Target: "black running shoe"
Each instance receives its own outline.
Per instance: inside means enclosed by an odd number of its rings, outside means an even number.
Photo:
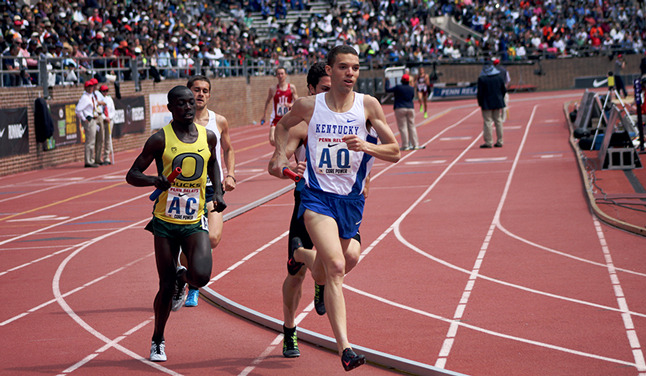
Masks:
[[[318,315],[325,315],[326,311],[324,300],[324,291],[325,285],[320,285],[315,283],[315,287],[314,302],[315,309]]]
[[[283,326],[284,335],[283,342],[283,356],[287,358],[293,358],[301,356],[298,347],[296,331],[296,328],[289,329]]]
[[[343,354],[341,358],[343,366],[346,372],[354,369],[364,364],[366,360],[364,355],[357,355],[351,348],[347,348],[343,350]]]
[[[296,275],[304,264],[299,262],[296,262],[294,258],[294,251],[299,248],[303,248],[303,243],[299,237],[295,237],[291,239],[290,245],[287,264],[287,268],[290,275]]]

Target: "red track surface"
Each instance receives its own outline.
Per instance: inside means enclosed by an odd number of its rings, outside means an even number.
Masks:
[[[376,161],[362,229],[364,259],[346,278],[349,336],[354,344],[469,375],[646,375],[643,352],[646,335],[646,260],[643,237],[602,224],[590,213],[574,154],[570,148],[562,103],[580,99],[581,92],[513,94],[503,149],[480,149],[482,119],[474,100],[432,103],[429,120],[417,115],[419,138],[428,148],[406,153],[397,165]],[[157,283],[151,235],[142,228],[151,216],[150,189],[133,188],[124,183],[125,174],[139,149],[117,154],[117,164],[99,169],[83,169],[77,164],[7,176],[0,182],[0,275],[2,307],[0,314],[0,373],[10,375],[109,375],[173,374],[196,375],[322,375],[344,374],[337,354],[301,342],[301,358],[283,359],[279,334],[201,301],[197,308],[185,308],[171,315],[166,332],[168,363],[147,363],[152,326],[152,303]],[[270,316],[282,319],[280,287],[285,275],[286,233],[293,200],[290,192],[226,222],[223,241],[215,251],[212,289],[232,300]],[[289,185],[265,173],[271,151],[263,127],[247,127],[231,131],[237,162],[238,188],[225,196],[231,212]],[[304,287],[300,326],[332,337],[327,319],[310,312],[313,287],[309,278]],[[351,372],[356,375],[387,375],[395,372],[369,364]],[[396,131],[392,107],[386,106],[388,120]]]

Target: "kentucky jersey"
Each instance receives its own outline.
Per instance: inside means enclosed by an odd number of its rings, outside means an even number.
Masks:
[[[156,218],[175,224],[190,224],[199,222],[203,216],[205,203],[205,189],[207,178],[207,165],[211,155],[208,144],[206,128],[196,124],[198,136],[194,143],[185,143],[179,140],[175,134],[171,124],[169,124],[162,129],[165,137],[165,146],[162,157],[163,168],[162,175],[167,176],[177,167],[181,167],[182,173],[177,177],[168,190],[161,193],[154,205],[153,214]]]
[[[216,135],[217,141],[217,145],[215,150],[217,158],[218,166],[220,173],[220,178],[224,178],[224,172],[223,174],[221,159],[222,161],[221,150],[221,135],[216,122],[216,115],[214,111],[208,110],[209,118],[208,124],[206,125],[206,129],[211,130]],[[210,180],[207,175],[207,186],[212,186],[212,182]]]
[[[376,144],[377,140],[376,132],[372,129],[368,131],[366,127],[366,120],[363,103],[364,95],[355,92],[353,105],[349,111],[342,113],[334,112],[328,108],[325,99],[326,92],[316,95],[315,105],[312,117],[308,125],[308,133],[306,155],[308,164],[304,176],[309,188],[341,195],[360,195],[363,190],[364,184],[374,161],[373,157],[368,154],[349,150],[341,138],[347,135],[356,135],[363,139]]]

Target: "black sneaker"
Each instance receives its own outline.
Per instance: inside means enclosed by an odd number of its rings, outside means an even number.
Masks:
[[[354,369],[364,364],[365,364],[365,355],[358,355],[350,348],[345,348],[343,352],[341,359],[345,371],[349,371]]]
[[[294,258],[294,251],[299,248],[303,248],[303,243],[299,237],[295,237],[291,239],[290,245],[287,264],[287,268],[290,275],[296,275],[304,264],[299,262],[296,262]]]
[[[320,285],[315,283],[315,287],[314,302],[315,309],[318,315],[325,315],[326,311],[324,300],[324,291],[325,285]]]
[[[296,331],[296,327],[291,329],[287,328],[283,325],[284,338],[283,339],[283,356],[287,358],[293,358],[301,356],[298,347]]]

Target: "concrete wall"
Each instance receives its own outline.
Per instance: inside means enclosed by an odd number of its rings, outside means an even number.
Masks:
[[[77,161],[79,168],[83,166],[83,144],[60,146],[53,150],[43,151],[42,145],[37,145],[35,141],[34,122],[34,100],[42,95],[40,88],[0,88],[0,108],[28,107],[29,154],[25,155],[0,158],[0,176]],[[269,86],[274,85],[277,80],[272,76],[250,77],[248,82],[246,77],[218,79],[212,81],[212,93],[209,108],[224,115],[228,120],[232,128],[249,125],[260,120]],[[537,90],[547,90],[568,89],[574,87],[574,78],[584,76],[604,76],[612,67],[613,62],[606,57],[592,57],[594,58],[549,59],[541,62],[543,75],[534,74],[539,65],[507,65],[512,80],[511,85],[523,84],[536,86]],[[144,95],[146,107],[146,132],[139,134],[128,134],[113,140],[114,151],[140,149],[150,134],[150,127],[148,94],[166,93],[176,85],[185,84],[186,80],[166,80],[156,84],[151,81],[143,81],[141,91],[136,93],[132,82],[124,82],[121,86],[121,96]],[[442,74],[439,81],[449,83],[475,81],[481,69],[479,63],[469,65],[438,65],[438,71]],[[79,87],[56,87],[51,89],[48,104],[69,103],[77,103],[84,88]],[[299,95],[307,95],[306,75],[290,76],[290,82],[296,85]],[[626,57],[627,67],[624,73],[638,73],[641,56],[630,55]],[[361,71],[361,77],[383,77],[383,71]],[[626,82],[629,89],[633,84]],[[112,86],[110,94],[114,95]],[[426,71],[431,72],[428,66]]]

